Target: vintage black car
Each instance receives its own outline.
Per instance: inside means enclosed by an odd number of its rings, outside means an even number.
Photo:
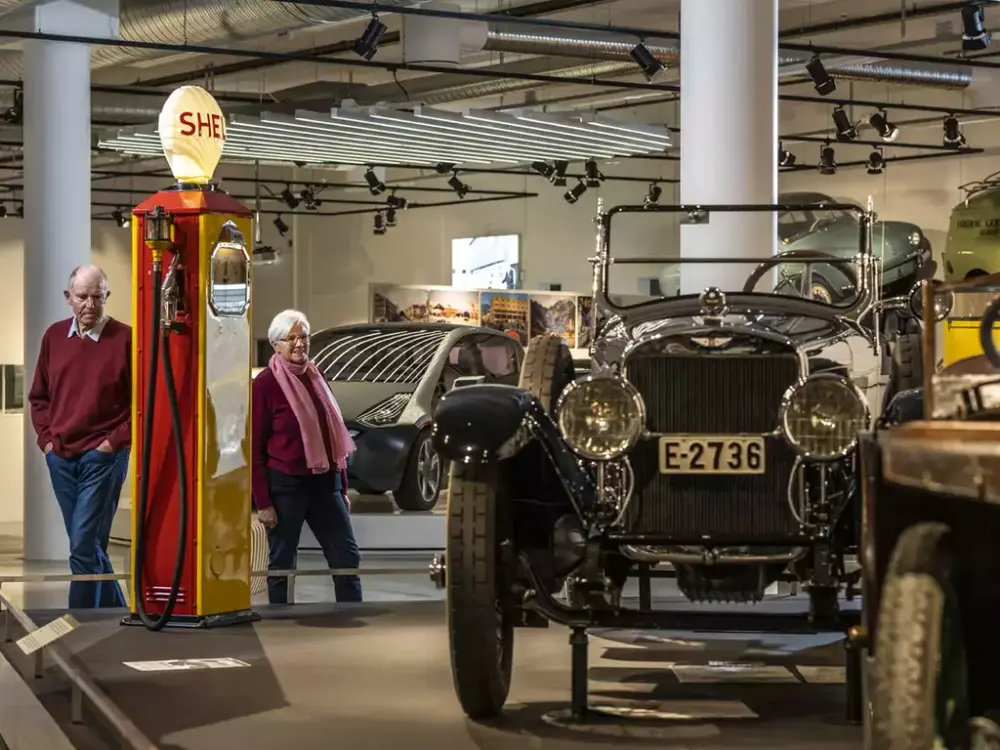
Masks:
[[[1000,361],[994,331],[1000,312],[1000,278],[1000,274],[944,285],[925,285],[919,307],[924,317],[924,351],[935,352],[935,330],[953,306],[975,304],[983,316],[979,331],[980,351],[951,362],[936,373],[928,361],[924,386],[897,395],[877,430],[861,437],[860,456],[864,480],[862,560],[865,612],[863,625],[852,632],[852,646],[869,654],[868,748],[872,750],[992,750],[1000,747],[1000,727],[994,722],[1000,712],[1000,654],[995,643],[1000,621],[1000,545]],[[965,334],[945,328],[945,336]]]
[[[715,287],[629,306],[608,292],[610,272],[630,264],[678,262],[684,275],[698,260],[611,257],[612,219],[656,212],[679,213],[701,223],[726,212],[784,210],[795,206],[622,206],[598,214],[598,256],[595,260],[594,307],[606,320],[593,338],[591,372],[576,378],[568,349],[554,336],[531,340],[518,387],[474,386],[446,394],[435,411],[434,446],[452,465],[446,555],[435,561],[433,575],[446,587],[455,684],[462,707],[471,718],[494,716],[502,709],[509,685],[514,628],[559,623],[573,628],[573,711],[586,711],[586,628],[599,626],[715,630],[846,629],[858,614],[841,610],[839,595],[851,595],[859,574],[844,563],[858,542],[857,436],[881,410],[885,390],[913,384],[893,375],[894,361],[880,335],[879,265],[871,250],[872,209],[839,204],[832,207],[858,216],[859,252],[848,262],[855,292],[840,305],[811,299],[807,273],[797,294],[772,271],[786,261],[778,257],[760,263],[736,292]],[[624,606],[622,588],[642,567],[672,565],[680,589],[694,603],[756,603],[773,582],[790,579],[805,584],[810,612],[773,618]],[[712,258],[707,264],[747,264],[747,258]],[[833,262],[825,256],[795,263]],[[704,262],[694,278],[704,278]]]

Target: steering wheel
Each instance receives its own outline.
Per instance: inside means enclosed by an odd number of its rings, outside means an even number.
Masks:
[[[980,343],[987,359],[994,368],[1000,369],[1000,357],[993,333],[995,324],[1000,321],[1000,295],[996,295],[989,303],[986,308],[980,326]]]
[[[768,272],[788,261],[793,261],[799,259],[821,259],[827,261],[845,276],[847,284],[855,288],[859,286],[856,272],[849,262],[819,250],[789,250],[759,264],[749,276],[743,288],[743,293],[753,293],[757,285]],[[835,290],[829,280],[813,271],[813,287],[819,285],[825,295],[829,295],[830,299],[819,300],[830,304],[834,302]],[[775,288],[775,292],[784,286],[789,280],[784,277]],[[819,289],[810,289],[810,298],[814,298]],[[811,263],[812,268],[819,264]]]

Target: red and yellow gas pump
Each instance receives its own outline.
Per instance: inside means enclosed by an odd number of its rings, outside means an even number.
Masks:
[[[177,183],[144,201],[133,209],[132,261],[133,275],[133,405],[132,440],[134,460],[130,613],[122,624],[141,624],[154,631],[167,626],[202,627],[255,620],[250,603],[251,516],[250,441],[250,396],[252,339],[250,309],[252,215],[250,210],[209,182],[221,157],[226,123],[215,99],[200,87],[182,87],[170,96],[159,117],[160,142]]]

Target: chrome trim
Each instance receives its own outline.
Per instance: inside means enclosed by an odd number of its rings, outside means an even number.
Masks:
[[[759,564],[793,562],[803,557],[810,550],[806,547],[793,547],[786,553],[756,554],[745,552],[740,548],[728,547],[714,548],[716,547],[688,548],[664,546],[627,544],[619,546],[621,553],[633,561],[654,563],[665,562],[681,564],[710,566],[738,564]]]
[[[871,409],[866,397],[859,387],[852,380],[833,373],[818,373],[808,377],[803,381],[790,386],[783,395],[779,409],[779,427],[785,440],[804,461],[825,462],[840,460],[847,457],[857,448],[859,435],[855,435],[850,445],[835,455],[827,456],[816,456],[810,454],[802,448],[800,444],[793,439],[788,428],[788,412],[792,398],[799,389],[803,387],[810,381],[823,379],[840,381],[850,389],[864,409],[865,414],[863,430],[870,426],[871,416]]]
[[[560,435],[570,449],[580,457],[594,461],[607,461],[616,459],[625,454],[635,446],[641,436],[646,424],[646,411],[643,399],[637,388],[629,382],[621,375],[611,372],[600,372],[590,374],[575,380],[566,386],[557,401],[554,410],[555,421]],[[632,433],[626,446],[620,451],[604,455],[585,452],[569,440],[563,428],[561,417],[563,408],[568,397],[582,386],[600,380],[614,380],[631,400],[637,409],[639,417],[638,422],[630,428]]]
[[[642,434],[642,439],[653,438],[702,438],[708,435],[729,438],[754,438],[758,437],[763,438],[785,437],[781,427],[777,427],[770,432],[758,433],[748,433],[744,432],[736,433],[707,433],[703,432],[695,433],[667,433],[655,432],[644,430]]]

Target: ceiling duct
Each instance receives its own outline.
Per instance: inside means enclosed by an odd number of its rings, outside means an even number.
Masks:
[[[584,58],[595,60],[630,60],[630,53],[637,43],[635,39],[612,33],[590,33],[567,35],[550,29],[537,31],[518,26],[491,23],[486,25],[485,40],[482,47],[485,51]],[[828,73],[836,79],[961,90],[967,89],[972,82],[972,68],[958,65],[938,65],[895,63],[879,61],[839,65],[826,65]],[[680,60],[680,49],[678,44],[654,44],[644,40],[643,45],[661,62],[668,66],[676,66]],[[800,75],[808,55],[779,53],[779,68],[792,68],[778,73],[781,80]]]
[[[165,0],[158,2],[143,0],[121,0],[120,35],[123,40],[172,44],[209,45],[238,43],[281,31],[292,31],[317,25],[338,23],[365,18],[369,13],[356,10],[323,6],[309,6],[265,0]],[[102,46],[93,48],[92,65],[99,68],[168,55],[164,51],[123,47]],[[23,60],[20,51],[0,54],[0,78],[21,78],[23,71]],[[427,0],[381,0],[385,4],[404,6],[418,6]],[[8,10],[23,3],[9,0],[0,0],[0,14],[9,5]]]

